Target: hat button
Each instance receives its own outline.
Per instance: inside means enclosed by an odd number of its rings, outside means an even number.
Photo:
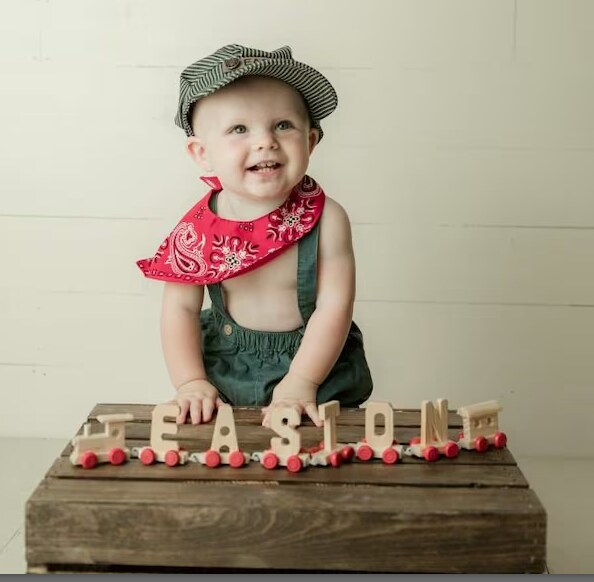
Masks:
[[[225,61],[225,65],[227,69],[232,70],[237,68],[240,66],[241,60],[237,57],[234,57],[230,58]]]
[[[227,336],[231,335],[232,331],[232,326],[229,324],[225,324],[223,327],[223,331],[226,336]]]

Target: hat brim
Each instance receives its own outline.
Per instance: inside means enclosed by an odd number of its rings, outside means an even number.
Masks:
[[[313,126],[319,131],[321,140],[323,134],[319,121],[327,116],[335,110],[337,105],[337,95],[332,85],[321,73],[305,64],[297,61],[285,59],[270,59],[260,58],[256,63],[245,65],[237,69],[224,72],[220,79],[213,80],[208,87],[197,91],[190,87],[185,98],[179,107],[175,122],[189,136],[193,135],[189,113],[192,105],[201,99],[212,94],[240,78],[247,76],[268,76],[282,81],[290,85],[302,95],[307,105]]]

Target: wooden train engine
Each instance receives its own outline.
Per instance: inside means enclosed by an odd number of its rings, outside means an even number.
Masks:
[[[129,413],[115,414],[98,415],[97,420],[105,426],[103,432],[91,433],[91,423],[84,424],[82,435],[78,435],[72,439],[73,450],[70,456],[71,464],[80,465],[87,470],[93,468],[99,463],[109,463],[113,465],[120,465],[130,458],[130,451],[125,444],[125,423],[134,419],[133,415]]]

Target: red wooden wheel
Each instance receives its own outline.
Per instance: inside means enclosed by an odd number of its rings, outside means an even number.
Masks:
[[[230,453],[229,458],[229,465],[234,468],[238,468],[243,466],[244,462],[245,462],[244,455],[241,451],[237,450]]]
[[[108,454],[108,458],[109,462],[113,465],[119,465],[123,464],[126,460],[126,455],[122,448],[112,448]]]
[[[496,448],[502,448],[506,446],[507,442],[507,437],[505,433],[501,432],[497,432],[494,436],[494,444]]]
[[[262,461],[263,466],[267,469],[273,469],[277,467],[279,463],[279,459],[276,454],[272,452],[268,452],[263,456]]]
[[[423,451],[423,455],[426,460],[430,462],[432,462],[437,461],[439,457],[439,453],[438,449],[434,446],[431,445],[426,447]]]
[[[392,464],[396,463],[399,457],[398,452],[394,449],[392,448],[388,448],[383,451],[382,456],[382,461],[386,464]]]
[[[342,457],[340,453],[341,452],[335,451],[330,454],[329,459],[331,466],[336,467],[341,467]]]
[[[298,472],[302,469],[303,465],[302,461],[299,456],[295,455],[291,455],[287,460],[287,467],[288,471],[294,473]]]
[[[343,447],[340,452],[343,461],[349,462],[353,459],[355,455],[355,451],[353,447],[349,445],[350,446]]]
[[[458,444],[452,441],[449,441],[445,444],[444,449],[444,455],[448,458],[454,458],[458,456],[459,450]]]
[[[420,444],[421,440],[421,438],[422,437],[418,436],[410,439],[409,444],[411,446]]]
[[[475,446],[475,450],[480,453],[482,453],[486,451],[488,447],[488,441],[484,436],[480,436],[476,438],[474,442]]]
[[[205,455],[205,460],[207,467],[214,468],[220,465],[221,459],[219,452],[212,450],[208,450]]]
[[[154,463],[156,459],[156,457],[155,453],[152,449],[148,448],[146,448],[141,451],[140,456],[140,460],[142,464],[146,465],[150,465]]]
[[[92,469],[97,465],[98,461],[97,455],[92,451],[85,451],[81,456],[81,464],[84,469]]]
[[[173,450],[170,450],[166,452],[164,460],[165,460],[165,464],[170,467],[173,467],[179,464],[180,460],[180,457],[177,451]]]
[[[368,445],[362,445],[358,448],[357,453],[357,458],[361,460],[362,461],[368,461],[373,458],[374,454],[373,449]]]

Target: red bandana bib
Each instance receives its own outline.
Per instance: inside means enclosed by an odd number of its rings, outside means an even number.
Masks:
[[[137,261],[138,266],[147,278],[183,283],[212,284],[247,272],[264,264],[278,255],[311,231],[322,214],[325,198],[323,190],[312,178],[305,176],[282,205],[272,212],[252,221],[240,222],[220,218],[210,210],[209,203],[213,194],[223,189],[217,177],[202,178],[212,189],[187,212],[175,228],[160,246],[154,257]]]

